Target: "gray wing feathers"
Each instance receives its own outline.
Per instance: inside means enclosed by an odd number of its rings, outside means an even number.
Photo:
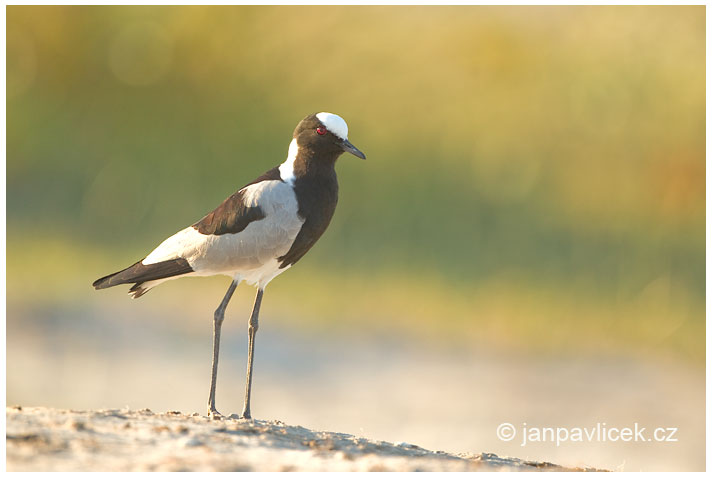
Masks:
[[[258,269],[276,258],[287,253],[304,222],[298,215],[298,203],[292,187],[281,181],[269,180],[249,185],[240,190],[244,208],[259,208],[265,217],[251,222],[239,232],[216,235],[203,234],[191,226],[170,237],[155,249],[143,262],[147,264],[180,257],[186,259],[197,274],[236,273]]]

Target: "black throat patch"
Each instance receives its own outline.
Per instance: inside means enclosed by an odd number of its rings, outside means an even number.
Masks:
[[[326,230],[333,216],[338,200],[338,183],[335,168],[335,162],[343,151],[329,146],[324,147],[318,143],[308,143],[305,145],[299,144],[299,151],[294,163],[294,173],[295,177],[293,185],[298,204],[298,214],[305,222],[289,250],[285,255],[278,258],[281,269],[294,264],[306,254]]]

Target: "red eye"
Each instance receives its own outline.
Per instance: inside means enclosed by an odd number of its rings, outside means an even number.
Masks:
[[[321,127],[318,127],[316,130],[316,132],[320,135],[324,135],[326,133],[326,129]]]

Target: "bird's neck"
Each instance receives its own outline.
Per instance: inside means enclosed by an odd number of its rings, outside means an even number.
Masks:
[[[307,146],[299,147],[294,139],[290,145],[287,159],[279,167],[280,173],[283,180],[293,183],[296,179],[307,179],[311,177],[328,178],[336,179],[335,167],[335,163],[341,152],[331,152],[317,151]]]
[[[309,176],[328,176],[335,175],[335,163],[339,155],[337,154],[328,154],[321,153],[317,154],[313,151],[306,149],[301,149],[294,163],[295,178],[299,178]]]

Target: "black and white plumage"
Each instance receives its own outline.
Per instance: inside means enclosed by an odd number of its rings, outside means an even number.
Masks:
[[[241,188],[199,221],[165,240],[142,260],[123,270],[97,280],[92,284],[97,290],[123,284],[132,284],[129,293],[136,299],[164,281],[189,276],[229,275],[233,280],[223,301],[215,312],[213,370],[208,408],[210,416],[217,416],[214,399],[220,331],[225,309],[237,285],[244,281],[259,288],[250,323],[247,385],[243,417],[250,418],[250,396],[253,347],[262,295],[267,284],[298,261],[314,244],[327,228],[336,208],[338,193],[335,161],[345,151],[365,160],[364,155],[348,141],[348,126],[340,116],[329,113],[307,115],[296,127],[286,161]]]

